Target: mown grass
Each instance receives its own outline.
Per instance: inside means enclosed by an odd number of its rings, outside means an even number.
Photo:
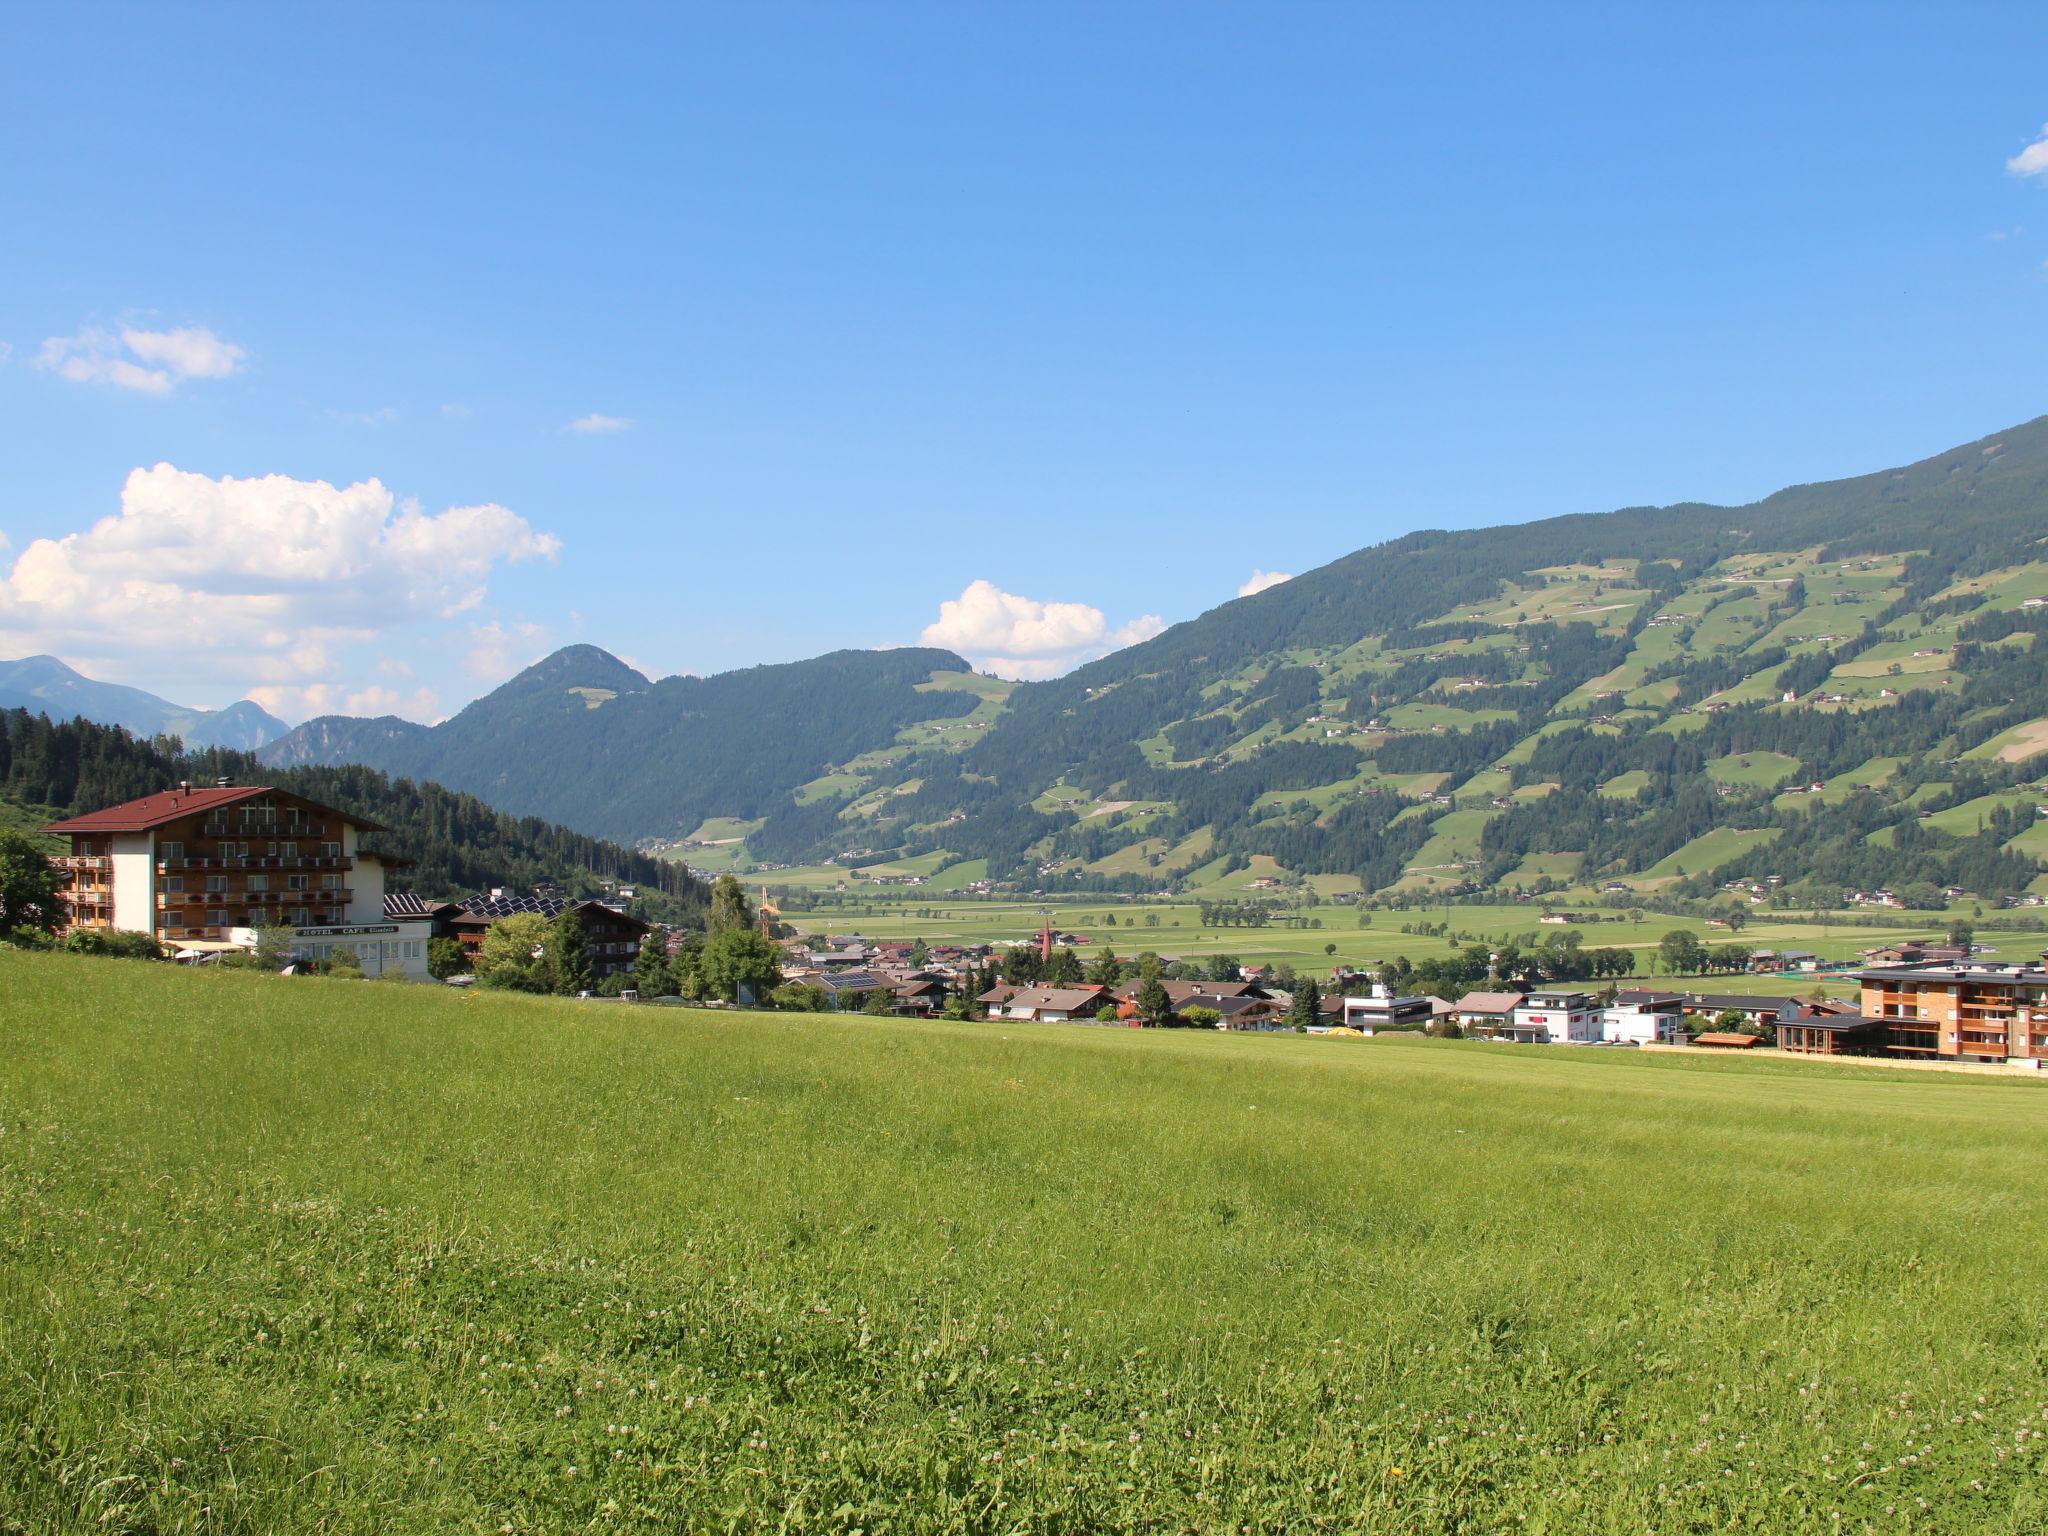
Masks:
[[[1599,1052],[713,1013],[228,975],[0,951],[0,1531],[453,1532],[612,1530],[1629,1532],[2042,1530],[2043,1342],[2048,1098],[2037,1084]]]

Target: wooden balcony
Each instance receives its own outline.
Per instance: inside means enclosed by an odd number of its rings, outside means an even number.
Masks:
[[[53,858],[51,862],[59,869],[77,872],[83,871],[106,872],[111,870],[111,857],[103,855],[65,855]]]

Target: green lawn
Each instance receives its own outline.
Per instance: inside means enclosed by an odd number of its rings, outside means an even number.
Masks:
[[[1757,751],[1716,759],[1707,763],[1706,771],[1717,783],[1739,787],[1760,788],[1773,788],[1797,772],[1799,764],[1797,759],[1776,752]]]
[[[2040,1084],[1623,1052],[713,1013],[246,976],[0,952],[0,1033],[0,1528],[12,1532],[1088,1531],[2038,1532],[2046,1523],[2039,1354],[2048,1192],[2022,1172],[2048,1153],[2048,1101]]]

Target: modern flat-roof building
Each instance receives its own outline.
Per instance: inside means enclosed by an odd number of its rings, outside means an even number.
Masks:
[[[71,850],[54,861],[68,877],[66,928],[147,932],[169,949],[189,953],[253,948],[259,925],[292,929],[295,954],[321,959],[340,946],[356,950],[367,974],[427,977],[426,946],[431,920],[387,915],[384,898],[386,866],[401,862],[363,849],[362,834],[382,830],[376,822],[265,785],[238,786],[223,780],[207,787],[188,784],[49,825],[43,831],[70,839]]]
[[[2048,1059],[2048,970],[2040,966],[2002,965],[1968,962],[1875,967],[1860,973],[1862,1016],[1885,1025],[1889,1053],[1900,1057],[1998,1063],[2017,1060],[2034,1066]]]
[[[1343,998],[1342,1025],[1369,1036],[1379,1030],[1401,1027],[1419,1028],[1427,1026],[1432,1018],[1431,999],[1423,995],[1397,996],[1383,983],[1373,983],[1364,996],[1346,992]]]
[[[1541,1030],[1541,1043],[1592,1043],[1602,1039],[1600,1012],[1590,995],[1582,991],[1546,988],[1530,992],[1512,1012],[1511,1027],[1517,1039],[1539,1039],[1535,1032]]]
[[[1681,1027],[1686,1001],[1681,994],[1629,989],[1617,992],[1612,1004],[1601,1012],[1601,1036],[1605,1041],[1641,1045],[1668,1043],[1675,1039]]]

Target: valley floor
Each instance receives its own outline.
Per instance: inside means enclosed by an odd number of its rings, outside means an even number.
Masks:
[[[227,973],[0,951],[0,1532],[1096,1531],[2038,1531],[2048,1524],[2042,1374],[2048,1106],[2036,1084],[1645,1053],[722,1013]]]

